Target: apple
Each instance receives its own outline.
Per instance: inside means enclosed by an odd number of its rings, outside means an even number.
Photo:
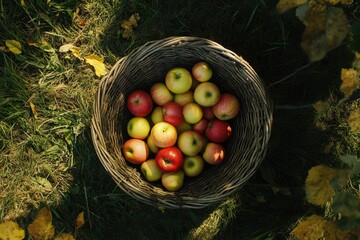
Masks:
[[[202,155],[204,161],[211,165],[216,165],[221,163],[224,159],[226,154],[225,147],[222,145],[218,143],[209,142],[206,146],[204,151]]]
[[[184,68],[176,67],[167,72],[166,76],[165,77],[165,84],[168,89],[173,93],[178,94],[184,93],[190,89],[192,85],[192,78],[191,74],[188,70]]]
[[[191,130],[188,130],[181,133],[178,138],[177,145],[183,154],[187,156],[194,156],[198,154],[202,149],[204,145],[204,140],[202,136],[202,135],[195,131]]]
[[[150,152],[155,153],[157,153],[159,151],[159,147],[156,146],[153,139],[152,135],[151,134],[147,137],[147,141],[146,142],[149,148]]]
[[[124,158],[131,163],[136,164],[140,164],[147,160],[149,155],[149,148],[145,141],[140,139],[136,139],[130,138],[132,139],[129,139],[123,144],[122,151]]]
[[[220,98],[218,102],[213,106],[212,107],[213,112],[216,117],[221,120],[229,120],[235,117],[239,112],[240,105],[238,99],[233,95],[229,93],[224,93],[220,95]]]
[[[162,106],[166,103],[169,102],[173,101],[174,97],[174,96],[169,90],[163,82],[159,82],[154,84],[150,87],[150,95],[152,99],[157,105]]]
[[[163,113],[162,113],[163,111],[161,106],[155,106],[151,113],[151,116],[150,117],[153,124],[157,124],[156,123],[164,121],[163,117]]]
[[[195,102],[199,104],[200,106],[207,107],[212,106],[216,104],[220,98],[220,90],[214,83],[210,82],[202,82],[195,88],[194,93],[194,98]]]
[[[202,118],[200,121],[192,125],[192,130],[193,130],[201,134],[203,134],[205,131],[207,127],[208,121],[206,118]]]
[[[153,141],[156,146],[160,148],[170,147],[171,146],[175,145],[175,144],[177,140],[177,131],[175,127],[169,123],[165,122],[159,122],[154,125],[151,130],[150,135],[152,135]]]
[[[203,115],[202,107],[198,104],[194,102],[190,102],[192,103],[189,103],[184,106],[183,105],[182,114],[183,115],[185,121],[191,124],[194,124],[198,122],[202,119]]]
[[[183,113],[183,108],[180,104],[173,102],[168,102],[163,106],[162,111],[164,121],[169,123],[173,125],[173,126],[177,126],[181,124],[184,120]]]
[[[197,80],[193,77],[192,80],[192,85],[190,89],[193,91],[194,89],[195,91],[195,89],[201,82]]]
[[[149,93],[143,90],[134,90],[128,95],[127,100],[127,107],[131,114],[135,115],[133,116],[143,117],[150,113],[153,107],[153,102],[151,97]]]
[[[163,148],[159,150],[156,154],[155,159],[158,166],[163,172],[173,172],[177,171],[182,167],[183,163],[183,155],[179,148],[175,146],[170,146],[172,147]]]
[[[152,182],[157,181],[161,179],[163,173],[159,167],[158,167],[156,162],[155,159],[149,159],[142,163],[140,169],[144,176],[146,180]]]
[[[204,119],[205,117],[207,120],[211,120],[215,118],[215,116],[213,112],[212,107],[202,107]]]
[[[174,96],[174,102],[175,102],[181,105],[182,106],[183,106],[188,103],[193,102],[194,102],[194,98],[193,91],[190,90],[184,93],[178,94],[176,94]]]
[[[189,177],[193,177],[197,176],[203,171],[204,167],[204,161],[200,155],[195,155],[197,156],[186,156],[184,159],[183,172],[184,170],[185,175]]]
[[[197,80],[201,82],[205,82],[210,80],[212,76],[213,72],[208,63],[204,62],[205,61],[200,61],[193,65],[192,70],[192,76]]]
[[[183,171],[184,170],[180,170],[176,172],[172,172],[164,173],[163,174],[161,178],[162,185],[169,191],[175,192],[181,189],[184,183],[184,179],[185,175]]]
[[[132,138],[141,139],[146,139],[150,131],[150,125],[147,119],[143,117],[134,117],[130,119],[127,124],[127,131],[128,135]]]
[[[192,125],[184,121],[180,124],[181,125],[175,126],[175,127],[177,131],[178,137],[179,135],[179,134],[187,130],[192,130]]]
[[[209,122],[205,131],[205,135],[209,140],[213,142],[220,143],[225,141],[231,136],[232,130],[230,123],[226,121],[217,119],[214,119]]]

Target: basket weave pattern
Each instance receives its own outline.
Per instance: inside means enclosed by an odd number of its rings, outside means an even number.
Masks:
[[[95,97],[91,130],[93,142],[100,161],[121,189],[133,197],[147,204],[172,208],[202,208],[220,201],[243,186],[256,170],[264,157],[270,136],[272,120],[272,108],[262,82],[256,73],[246,61],[231,51],[212,41],[206,39],[194,37],[171,37],[165,39],[149,42],[133,51],[127,56],[118,61],[101,81]],[[206,168],[200,176],[186,181],[183,188],[177,192],[171,192],[167,191],[159,185],[147,182],[142,176],[139,170],[127,163],[121,152],[121,147],[126,138],[126,125],[131,116],[126,109],[126,97],[131,91],[139,88],[147,90],[156,82],[164,81],[166,72],[175,67],[182,67],[189,68],[200,60],[206,61],[211,66],[214,74],[211,81],[218,85],[222,92],[231,92],[239,98],[241,108],[239,115],[231,121],[233,133],[226,146],[227,156],[222,164]]]

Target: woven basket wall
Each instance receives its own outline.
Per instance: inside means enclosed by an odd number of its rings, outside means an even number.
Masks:
[[[216,43],[206,39],[194,37],[171,37],[161,40],[148,42],[121,59],[114,65],[109,74],[102,79],[95,97],[91,127],[93,143],[100,161],[121,189],[133,197],[147,204],[171,208],[202,208],[220,201],[243,186],[246,182],[255,172],[264,157],[271,131],[272,117],[272,107],[261,80],[249,64],[239,56]],[[189,69],[192,65],[201,60],[206,61],[212,67],[214,74],[211,81],[218,85],[222,92],[231,92],[237,96],[241,105],[240,114],[230,121],[233,127],[233,133],[226,146],[227,156],[221,165],[207,167],[200,176],[186,180],[183,188],[177,192],[170,192],[158,185],[145,181],[139,170],[127,163],[121,152],[121,148],[126,139],[126,124],[131,117],[126,108],[126,95],[137,88],[148,90],[153,83],[163,81],[167,71],[174,67],[184,67]]]

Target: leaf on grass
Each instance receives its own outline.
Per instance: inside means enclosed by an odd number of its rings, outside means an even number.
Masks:
[[[84,212],[80,212],[77,216],[76,218],[75,225],[75,229],[77,230],[81,228],[85,223],[84,214]]]
[[[73,44],[69,43],[70,44],[66,44],[62,45],[59,49],[59,52],[63,52],[64,53],[69,51],[75,46]]]
[[[306,0],[280,0],[277,5],[277,10],[280,14],[286,12],[286,11],[298,6],[299,6],[306,3],[308,1]]]
[[[75,238],[72,234],[66,233],[62,233],[58,234],[57,236],[55,236],[54,240],[75,240]]]
[[[308,175],[305,182],[305,189],[307,201],[312,204],[319,206],[321,206],[330,201],[335,193],[334,187],[338,188],[346,185],[348,175],[345,170],[334,169],[323,165],[319,165],[314,167],[313,167],[308,171]]]
[[[322,115],[328,112],[330,108],[330,105],[328,101],[319,101],[314,104],[313,103],[313,107],[319,115]]]
[[[54,235],[55,229],[53,225],[52,224],[52,216],[51,212],[48,208],[44,207],[44,208],[40,209],[34,221],[30,224],[29,223],[28,229],[30,236],[35,240],[46,240],[51,239]]]
[[[83,59],[80,54],[80,47],[77,47],[75,46],[70,49],[70,50],[75,57],[81,60],[83,60]]]
[[[42,191],[47,191],[49,192],[53,190],[53,187],[49,180],[45,178],[38,176],[34,177],[32,179],[34,182],[34,187]]]
[[[311,215],[298,224],[292,231],[291,233],[297,237],[297,239],[302,240],[320,239],[333,240],[340,240],[349,239],[350,235],[351,235],[350,231],[345,231],[338,228],[335,223],[327,221],[326,219],[320,216],[316,215]]]
[[[38,117],[38,114],[36,109],[36,105],[32,102],[31,101],[29,102],[32,113],[35,119],[39,118]]]
[[[354,91],[358,89],[360,86],[360,78],[359,74],[355,69],[351,68],[348,69],[342,68],[341,73],[341,77],[342,83],[340,87],[340,91],[343,92],[346,97],[348,97],[352,95]]]
[[[86,62],[87,63],[94,67],[96,76],[100,77],[106,74],[107,72],[104,62],[104,59],[94,54],[90,54],[92,55],[85,56],[84,58]]]
[[[347,34],[348,27],[347,26],[347,20],[346,16],[344,12],[341,8],[333,7],[326,8],[324,5],[313,5],[315,6],[310,6],[304,19],[307,25],[305,30],[303,33],[301,46],[308,56],[310,61],[318,61],[322,59],[328,52],[335,48],[339,46],[345,38]]]
[[[32,46],[39,47],[38,43],[33,41],[29,39],[25,39],[26,42],[28,46]]]
[[[15,40],[7,40],[6,39],[5,44],[9,51],[17,55],[22,53],[21,49],[22,49],[21,43]]]
[[[348,119],[348,123],[350,127],[351,131],[355,132],[360,133],[360,109],[356,110],[354,110],[350,112]]]
[[[7,221],[0,223],[0,239],[4,239],[4,240],[8,239],[15,240],[21,240],[25,238],[25,231],[16,223],[12,221]]]
[[[139,13],[135,13],[131,15],[129,19],[125,20],[122,20],[120,23],[121,28],[123,29],[122,36],[122,37],[126,39],[130,39],[133,33],[134,28],[137,28],[138,26],[138,21],[140,20],[140,16]]]

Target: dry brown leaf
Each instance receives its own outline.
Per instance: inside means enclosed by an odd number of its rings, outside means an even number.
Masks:
[[[351,131],[360,133],[360,110],[354,110],[352,111],[351,111],[349,116],[348,119],[348,123],[350,127]]]
[[[44,208],[40,209],[34,221],[30,224],[29,223],[28,229],[30,236],[35,240],[46,240],[50,239],[54,236],[55,230],[54,226],[52,224],[52,216],[51,212],[48,208],[44,207]]]
[[[66,233],[62,233],[58,234],[57,236],[55,236],[54,240],[75,240],[75,238],[72,234]]]
[[[280,0],[277,5],[277,10],[280,14],[285,12],[293,8],[301,5],[307,3],[307,0]]]
[[[75,229],[77,230],[81,228],[85,223],[84,214],[84,212],[80,212],[77,216],[76,218],[75,225]]]
[[[316,110],[319,115],[321,115],[325,113],[330,109],[330,105],[328,101],[319,101],[314,104],[313,103],[313,108]]]
[[[86,62],[87,63],[93,66],[95,70],[95,74],[99,77],[100,77],[106,74],[107,72],[104,62],[104,59],[94,54],[90,54],[92,55],[85,56],[84,58]]]
[[[129,19],[125,20],[122,20],[120,23],[121,28],[123,29],[122,36],[122,37],[126,39],[130,39],[133,33],[134,28],[138,27],[138,21],[140,20],[140,16],[139,13],[135,13],[131,15]]]
[[[28,46],[32,46],[39,47],[38,43],[33,41],[29,39],[25,39],[26,42]]]
[[[7,40],[6,39],[5,44],[9,51],[17,55],[22,53],[21,49],[22,49],[21,43],[15,40]]]
[[[0,224],[0,239],[3,240],[3,239],[5,240],[9,239],[10,240],[21,240],[25,238],[25,231],[16,223],[12,221],[6,221],[1,223]]]
[[[346,97],[348,97],[352,95],[354,91],[360,88],[360,76],[358,72],[355,69],[351,68],[347,69],[343,68],[341,71],[341,77],[342,83],[340,87],[340,91],[343,92]]]

